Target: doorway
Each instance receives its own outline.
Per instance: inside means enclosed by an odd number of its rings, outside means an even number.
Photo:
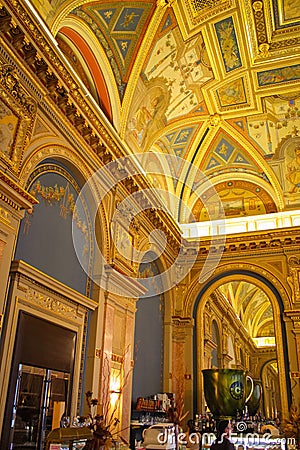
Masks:
[[[30,314],[20,310],[14,348],[14,354],[10,374],[10,381],[6,401],[3,430],[1,438],[0,448],[24,450],[26,449],[41,450],[45,448],[47,434],[54,428],[59,427],[62,415],[70,416],[72,393],[74,364],[76,341],[76,332]]]
[[[63,372],[19,364],[18,376],[16,384],[11,424],[11,432],[9,442],[9,448],[21,450],[28,448],[38,450],[42,449],[48,434],[51,430],[60,426],[62,417],[68,409],[70,381],[70,374]]]
[[[217,351],[221,359],[221,368],[243,369],[257,380],[263,381],[262,377],[261,368],[272,360],[277,362],[276,369],[272,365],[272,377],[277,394],[276,398],[277,408],[265,407],[263,395],[262,400],[262,413],[268,418],[270,414],[282,417],[287,413],[291,397],[288,367],[289,369],[285,323],[283,321],[283,302],[275,287],[267,280],[254,273],[246,271],[242,273],[226,272],[223,272],[212,282],[200,292],[198,299],[194,306],[194,315],[196,323],[196,332],[194,338],[195,347],[199,350],[194,353],[195,371],[196,377],[195,386],[194,407],[196,411],[202,411],[205,407],[201,369],[210,368],[212,364],[213,336],[212,323],[214,319],[217,324],[222,343]]]

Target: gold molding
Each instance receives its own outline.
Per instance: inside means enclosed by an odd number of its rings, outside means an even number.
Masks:
[[[288,260],[290,275],[287,279],[288,283],[292,286],[292,294],[293,302],[296,303],[300,302],[300,257],[295,256],[291,256]]]
[[[277,351],[277,356],[279,379],[280,393],[283,417],[288,413],[288,402],[286,388],[284,354],[287,350],[284,348],[281,336],[282,336],[281,313],[276,297],[272,290],[262,281],[248,275],[242,274],[243,279],[252,283],[260,287],[269,297],[273,309],[275,332]],[[218,286],[225,283],[229,277],[231,281],[242,278],[238,273],[229,275],[227,277],[221,276],[228,270],[237,270],[241,269],[255,271],[255,273],[262,274],[263,270],[257,266],[250,264],[243,264],[225,264],[221,266],[214,272],[214,276],[210,278],[207,283],[207,288],[204,292],[199,302],[197,310],[197,316],[200,322],[205,310],[205,306],[212,293],[216,290]],[[199,285],[198,280],[196,280],[197,286],[194,279],[191,284],[191,290],[187,299],[189,305],[188,312],[192,313],[192,308],[202,286]],[[282,284],[274,276],[272,280],[272,274],[267,278],[265,273],[265,277],[274,285],[278,288]],[[203,357],[203,344],[200,344],[197,353],[197,360],[201,361]],[[200,342],[203,337],[203,330],[197,330],[197,336]],[[268,355],[272,353],[267,348],[264,354]],[[198,385],[202,386],[202,382],[199,376]]]
[[[7,108],[12,111],[14,115],[18,118],[18,123],[16,129],[16,134],[9,154],[0,151],[0,157],[2,160],[13,172],[18,173],[20,170],[24,149],[27,144],[33,129],[33,125],[37,110],[37,106],[36,102],[26,91],[22,86],[14,68],[8,64],[0,64],[0,97],[2,102],[6,104]]]
[[[200,291],[207,285],[207,289],[204,296],[209,295],[221,285],[227,281],[237,280],[241,281],[241,277],[246,280],[257,286],[269,296],[273,298],[272,306],[278,308],[279,308],[278,302],[274,300],[274,294],[266,284],[261,280],[254,277],[257,273],[259,276],[264,278],[276,288],[281,297],[285,309],[289,311],[292,307],[292,299],[288,292],[287,288],[284,284],[284,280],[282,280],[271,271],[271,266],[267,270],[265,266],[265,261],[261,258],[258,264],[256,257],[255,263],[247,262],[242,262],[238,260],[234,262],[228,262],[222,261],[220,265],[215,269],[213,273],[204,284],[199,284],[199,270],[195,268],[193,276],[189,284],[190,288],[185,299],[184,315],[188,316],[192,314],[194,303],[198,296]],[[249,272],[249,274],[241,273],[245,271]],[[225,276],[225,274],[229,272],[231,273]],[[250,276],[252,272],[254,276]]]
[[[0,184],[1,190],[0,195],[0,199],[12,208],[17,211],[30,208],[35,204],[39,202],[22,187],[7,174],[0,169]]]
[[[79,156],[77,152],[65,146],[61,145],[51,145],[47,144],[47,145],[38,148],[33,152],[31,153],[29,158],[25,162],[20,173],[20,179],[22,186],[26,186],[28,179],[31,174],[40,163],[47,158],[63,158],[67,161],[71,161],[73,165],[77,167],[86,181],[93,174],[92,170],[83,159],[83,158]]]
[[[62,316],[69,320],[74,320],[77,322],[81,316],[78,312],[77,308],[69,305],[63,301],[60,301],[50,296],[42,294],[38,289],[34,289],[31,287],[27,287],[24,297],[26,301],[34,304],[49,312]]]
[[[68,301],[71,304],[76,305],[76,308],[80,308],[94,310],[98,305],[98,303],[69,287],[51,277],[23,261],[13,261],[11,267],[11,275],[18,278],[18,288],[25,293],[29,292],[29,298],[37,300],[42,303],[51,305],[51,299],[55,298],[62,302]],[[37,298],[35,296],[35,292],[39,292]]]

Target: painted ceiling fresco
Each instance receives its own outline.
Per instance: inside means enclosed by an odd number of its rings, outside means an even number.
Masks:
[[[173,180],[167,179],[165,174],[169,172],[159,159],[147,159],[149,166],[144,168],[156,186],[162,186],[187,203],[193,216],[180,216],[178,210],[172,212],[179,222],[208,220],[207,203],[217,212],[221,202],[226,218],[263,214],[300,208],[300,16],[298,4],[289,0],[216,0],[211,7],[211,1],[187,0],[126,1],[34,0],[34,4],[76,72],[105,113],[109,102],[113,113],[109,119],[132,153],[155,152],[164,155],[173,155],[197,167],[198,171],[185,171],[183,163],[171,168]],[[190,180],[186,188],[181,188],[188,176]],[[200,195],[194,195],[193,188],[200,189]],[[203,184],[202,173],[209,182]],[[170,201],[167,206],[173,209]]]
[[[258,287],[250,283],[243,281],[232,281],[224,284],[220,286],[219,290],[232,306],[247,331],[252,338],[273,337],[275,336],[274,323],[274,315],[272,306],[266,294]]]

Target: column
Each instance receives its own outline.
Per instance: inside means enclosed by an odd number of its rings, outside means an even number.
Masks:
[[[6,306],[6,300],[8,285],[8,280],[11,263],[13,259],[20,222],[24,215],[26,209],[30,209],[37,201],[8,176],[0,170],[0,271],[1,275],[0,280],[0,334],[3,326],[2,322]]]

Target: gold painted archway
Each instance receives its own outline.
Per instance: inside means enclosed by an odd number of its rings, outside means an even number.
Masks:
[[[263,278],[258,271],[254,272],[244,270],[242,271],[237,266],[234,271],[231,266],[228,271],[228,266],[223,266],[216,271],[214,278],[199,289],[199,285],[196,293],[195,285],[193,291],[194,301],[193,305],[195,325],[194,346],[194,391],[195,395],[194,402],[196,409],[200,411],[203,409],[203,383],[201,369],[203,369],[203,362],[206,361],[205,349],[204,348],[205,344],[204,340],[207,336],[207,328],[210,325],[204,321],[207,316],[205,309],[207,304],[212,299],[217,299],[216,291],[223,285],[235,281],[245,281],[255,286],[263,292],[269,300],[273,310],[274,324],[274,331],[276,343],[276,353],[278,364],[279,385],[281,404],[281,412],[283,416],[287,413],[290,399],[288,398],[289,386],[288,369],[286,361],[285,330],[283,327],[282,315],[283,309],[283,301],[277,289],[271,285],[267,278]],[[221,306],[224,318],[226,316],[234,316],[235,312],[231,305],[224,302]],[[213,309],[212,307],[210,318],[214,319]]]

